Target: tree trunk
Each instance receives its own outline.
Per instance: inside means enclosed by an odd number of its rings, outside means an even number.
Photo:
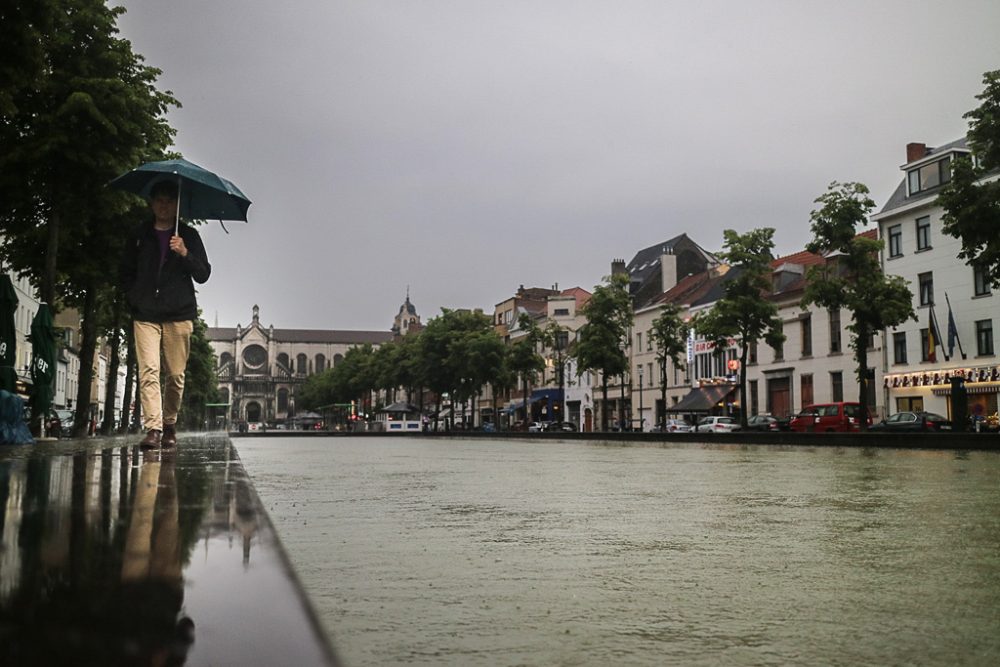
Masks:
[[[662,413],[658,417],[658,423],[660,424],[661,430],[665,427],[666,411],[667,404],[666,397],[667,378],[666,369],[666,359],[662,359],[660,364],[661,376],[661,381],[660,385],[661,391]]]
[[[608,394],[608,383],[606,374],[602,374],[602,406],[601,411],[602,431],[607,432],[607,416]]]
[[[101,433],[106,436],[114,430],[115,398],[117,388],[118,370],[120,363],[121,334],[120,325],[122,317],[122,305],[120,299],[116,298],[113,314],[113,319],[109,343],[111,347],[111,357],[107,375],[105,399],[105,413],[101,428]],[[123,412],[125,411],[123,404]]]
[[[860,412],[859,419],[859,430],[863,432],[868,430],[868,419],[869,411],[867,403],[867,391],[868,373],[867,356],[868,330],[865,325],[859,323],[857,332],[856,343],[856,354],[858,365],[858,383]]]
[[[94,362],[97,339],[96,290],[92,285],[88,285],[86,289],[81,330],[80,365],[76,411],[73,432],[74,437],[84,437],[88,435],[91,418],[91,387],[94,377]]]
[[[121,433],[127,432],[132,412],[131,408],[132,402],[133,386],[136,375],[136,364],[135,347],[133,337],[133,331],[131,325],[131,318],[127,318],[127,322],[125,330],[125,340],[127,345],[126,368],[126,378],[123,393],[123,403],[121,419],[117,430]]]
[[[60,218],[58,210],[54,207],[51,211],[47,225],[48,236],[45,263],[45,272],[40,289],[41,302],[54,306],[55,302],[55,289]]]
[[[746,362],[748,354],[748,345],[742,345],[740,360],[739,383],[740,411],[740,423],[742,429],[747,429],[748,425],[748,419],[749,405],[747,400],[746,385]]]

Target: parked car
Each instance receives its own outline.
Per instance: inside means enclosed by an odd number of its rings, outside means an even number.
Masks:
[[[547,422],[544,427],[544,431],[549,432],[574,432],[578,430],[577,426],[571,422]]]
[[[528,424],[528,429],[527,427],[528,432],[542,432],[545,428],[545,423],[536,421]]]
[[[806,406],[789,424],[791,430],[797,432],[848,432],[860,430],[860,404],[856,402],[836,402],[832,403],[818,404]],[[870,426],[872,422],[869,412],[868,425]]]
[[[662,424],[657,424],[652,427],[651,432],[677,433],[686,433],[691,431],[691,425],[683,420],[677,419],[668,419]]]
[[[696,425],[693,430],[698,433],[727,433],[737,431],[741,428],[739,424],[733,417],[715,416],[709,416],[701,419]]]
[[[746,430],[753,431],[758,431],[771,432],[783,430],[779,419],[770,415],[754,415],[748,419]]]
[[[74,411],[67,409],[57,409],[52,412],[47,425],[48,434],[53,437],[71,437],[74,419]]]
[[[869,430],[876,431],[899,432],[952,431],[952,422],[940,414],[921,411],[904,411],[892,415],[880,422],[871,426]]]

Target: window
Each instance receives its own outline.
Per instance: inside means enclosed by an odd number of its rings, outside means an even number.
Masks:
[[[839,354],[841,351],[841,323],[839,310],[829,310],[829,317],[830,343],[830,354]]]
[[[902,255],[902,225],[895,225],[888,228],[888,241],[889,257],[898,257]]]
[[[831,386],[832,402],[843,402],[843,373],[840,371],[830,373],[831,381]]]
[[[759,413],[758,380],[749,380],[749,390],[751,402],[751,413],[755,415]]]
[[[929,331],[926,327],[920,330],[921,348],[921,361],[925,362],[930,360],[929,351]]]
[[[653,363],[647,363],[647,376],[648,380],[647,382],[647,386],[652,387],[654,386]]]
[[[748,353],[748,365],[756,364],[758,361],[758,350],[757,341],[754,341],[750,347]]]
[[[641,351],[642,349],[642,333],[637,331],[636,336],[636,351]]]
[[[800,379],[801,381],[801,397],[802,405],[809,405],[814,403],[813,378],[813,374],[803,374]]]
[[[974,273],[974,292],[975,296],[985,296],[991,294],[991,284],[986,270],[981,267],[973,267]]]
[[[308,364],[307,357],[304,353],[299,353],[296,358],[296,369],[297,373],[302,374],[307,374],[308,370]]]
[[[316,373],[320,373],[324,371],[326,366],[326,360],[324,355],[322,353],[315,355],[315,369]]]
[[[804,358],[812,355],[812,341],[811,316],[807,315],[800,320],[801,330],[801,353]]]
[[[910,195],[930,189],[949,181],[951,176],[950,156],[942,159],[912,170],[908,171],[908,187]]]
[[[916,219],[916,247],[917,251],[923,251],[931,248],[930,239],[930,220],[929,215]]]
[[[923,397],[915,396],[917,397],[897,397],[896,401],[897,411],[901,412],[904,411],[924,411]]]
[[[907,364],[906,332],[904,332],[893,333],[894,364]]]
[[[918,274],[919,305],[923,306],[933,304],[933,273],[930,272]]]
[[[647,331],[647,343],[646,350],[648,351],[652,351],[652,347],[653,339],[652,330]]]
[[[975,323],[977,346],[977,354],[980,356],[994,355],[992,320],[980,320]]]

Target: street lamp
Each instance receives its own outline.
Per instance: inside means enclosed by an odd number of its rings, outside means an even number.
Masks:
[[[643,372],[641,364],[638,368],[639,388],[639,431],[643,433]]]

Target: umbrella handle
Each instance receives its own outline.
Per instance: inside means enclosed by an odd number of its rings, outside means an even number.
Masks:
[[[178,183],[177,204],[175,212],[175,236],[179,236],[179,213],[181,202],[181,193],[182,179],[178,173]]]

